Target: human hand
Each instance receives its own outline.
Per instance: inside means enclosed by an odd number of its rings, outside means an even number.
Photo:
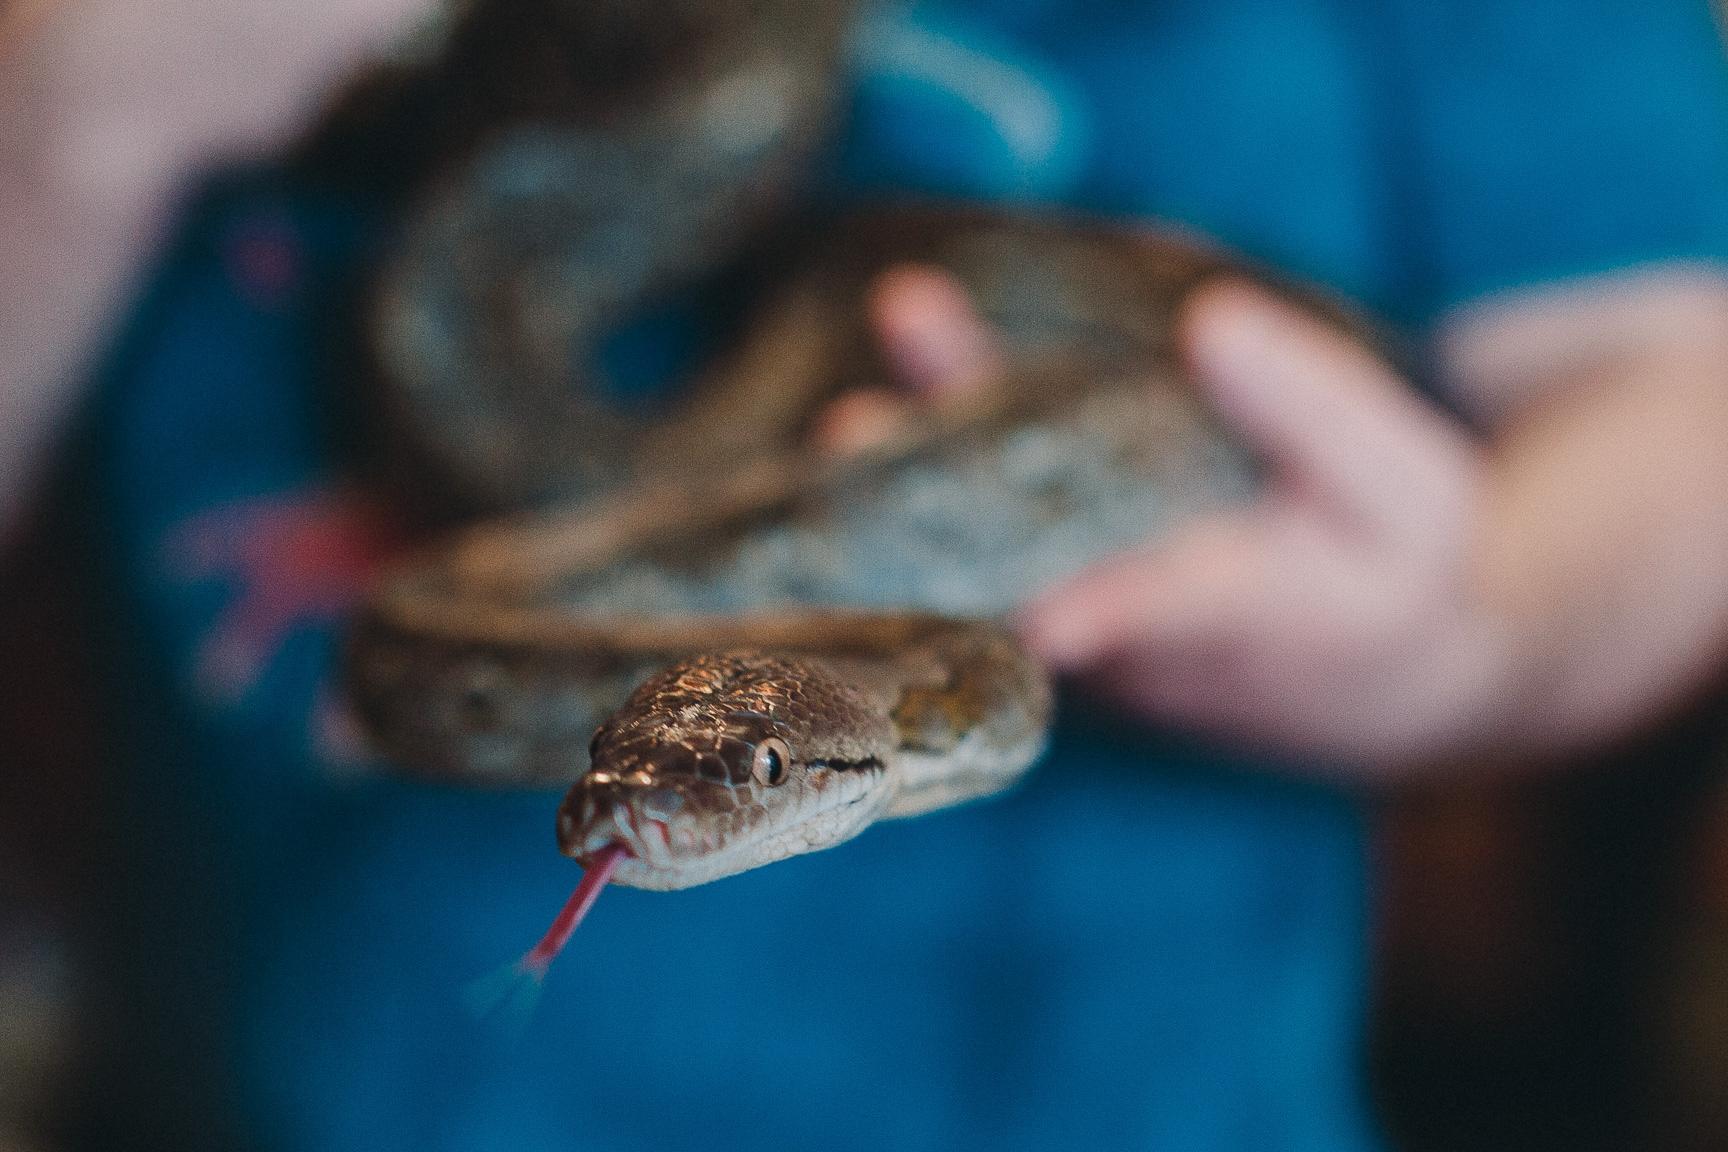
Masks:
[[[869,318],[900,389],[860,388],[838,397],[818,417],[810,435],[817,448],[842,455],[858,452],[892,437],[918,408],[954,400],[985,386],[1003,368],[995,342],[962,286],[948,273],[933,267],[907,264],[891,268],[878,279],[867,303]]]
[[[1199,291],[1183,313],[1182,339],[1198,385],[1228,427],[1264,459],[1270,482],[1255,504],[1193,525],[1172,538],[1096,566],[1023,608],[1018,624],[1039,656],[1137,714],[1241,741],[1375,765],[1427,758],[1471,742],[1500,720],[1515,637],[1483,604],[1471,564],[1485,469],[1478,446],[1464,429],[1430,406],[1366,349],[1258,288],[1227,281]],[[957,285],[933,269],[901,269],[884,278],[871,308],[889,356],[916,392],[937,401],[987,378],[996,368],[991,341]],[[899,418],[905,402],[870,394],[836,423],[866,437]]]

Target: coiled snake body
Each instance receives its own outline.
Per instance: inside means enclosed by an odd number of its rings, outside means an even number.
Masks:
[[[391,407],[420,454],[482,504],[530,508],[487,520],[388,572],[361,611],[348,647],[350,693],[373,740],[404,772],[484,784],[573,784],[558,814],[561,850],[585,862],[610,843],[625,847],[616,881],[644,888],[681,888],[848,839],[877,819],[920,813],[1008,788],[1038,757],[1051,715],[1047,678],[995,618],[1085,565],[1252,491],[1253,467],[1210,423],[1181,378],[1171,336],[1174,312],[1196,283],[1235,266],[1216,250],[1166,234],[1068,219],[920,208],[829,227],[764,295],[744,333],[673,412],[649,420],[605,408],[584,385],[601,334],[663,288],[698,278],[763,218],[830,118],[842,21],[809,20],[805,5],[779,4],[782,52],[758,52],[759,37],[715,34],[731,5],[669,4],[719,45],[689,80],[599,124],[506,109],[425,187],[377,286],[374,348]],[[863,324],[862,295],[880,270],[910,260],[950,269],[1003,340],[1004,375],[975,399],[942,408],[893,444],[842,462],[799,447],[804,420],[839,388],[888,380]],[[748,19],[774,21],[776,4],[753,4]]]

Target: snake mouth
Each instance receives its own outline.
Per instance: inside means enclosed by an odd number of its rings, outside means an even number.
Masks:
[[[587,868],[609,844],[621,845],[627,855],[617,864],[613,884],[657,891],[687,888],[850,839],[871,822],[885,801],[879,772],[835,773],[823,789],[792,790],[774,801],[745,801],[720,786],[686,785],[675,789],[662,785],[627,786],[609,781],[595,786],[588,777],[574,787],[560,808],[558,831],[561,851]],[[729,794],[709,795],[716,788]]]
[[[683,858],[700,853],[703,847],[691,820],[671,820],[646,814],[626,799],[616,798],[607,806],[603,801],[581,815],[579,830],[561,828],[564,850],[586,868],[598,852],[612,844],[621,845],[628,856],[619,867],[639,871],[644,868],[665,869],[677,867]]]

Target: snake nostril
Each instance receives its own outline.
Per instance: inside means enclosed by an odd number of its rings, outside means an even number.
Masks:
[[[717,754],[705,753],[696,758],[696,772],[701,778],[719,783],[728,783],[730,776],[725,760]]]

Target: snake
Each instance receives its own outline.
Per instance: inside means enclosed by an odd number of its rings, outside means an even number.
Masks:
[[[1023,778],[1048,744],[1052,681],[1004,622],[1016,605],[1099,561],[1252,498],[1262,484],[1257,462],[1216,423],[1189,380],[1175,335],[1185,301],[1217,276],[1266,276],[1230,252],[1178,229],[1060,212],[919,201],[800,216],[799,193],[844,111],[842,68],[854,5],[767,0],[668,0],[657,7],[656,53],[629,39],[644,21],[627,0],[481,0],[466,7],[427,67],[448,97],[444,143],[416,183],[368,298],[369,353],[388,437],[427,489],[452,494],[466,519],[385,570],[356,614],[345,643],[346,690],[369,741],[401,774],[478,787],[564,787],[555,822],[560,851],[627,887],[681,889],[847,841],[873,824],[1002,794]],[[810,446],[810,422],[832,396],[894,379],[864,319],[869,290],[887,268],[937,266],[959,281],[1000,343],[1000,370],[978,391],[920,414],[883,442],[844,457]],[[609,334],[694,285],[738,302],[735,318],[676,399],[636,406],[606,397],[601,359]],[[656,80],[620,81],[619,44],[653,60]],[[1350,323],[1327,299],[1277,284],[1321,316]]]

